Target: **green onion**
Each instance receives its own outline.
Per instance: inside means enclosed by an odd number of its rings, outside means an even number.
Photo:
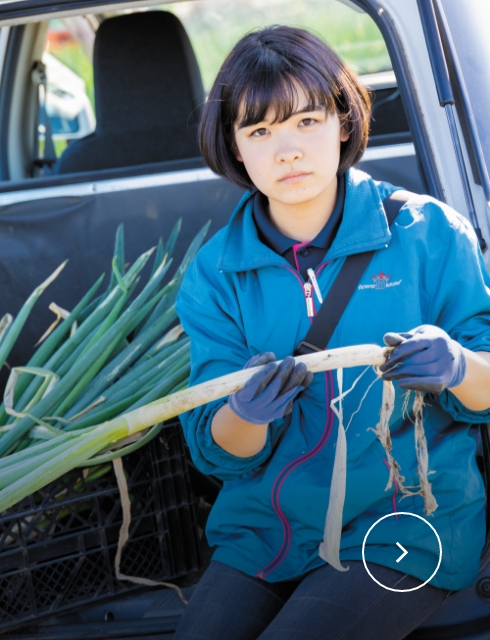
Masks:
[[[106,473],[112,460],[138,449],[160,432],[164,419],[136,430],[129,427],[124,414],[138,412],[147,404],[175,392],[181,393],[188,385],[190,369],[190,341],[176,322],[175,300],[185,272],[203,242],[209,223],[194,238],[178,268],[168,282],[163,282],[172,264],[172,255],[182,223],[179,218],[166,242],[160,239],[156,247],[138,257],[126,272],[123,227],[119,227],[116,235],[110,282],[105,292],[95,297],[104,277],[99,278],[66,318],[40,344],[27,364],[13,367],[7,386],[4,402],[0,407],[0,512],[76,467],[87,467],[88,478]],[[62,266],[36,289],[13,321],[8,316],[0,322],[0,362],[4,362],[39,295],[61,271]],[[142,271],[153,252],[154,260],[150,276],[135,296]]]

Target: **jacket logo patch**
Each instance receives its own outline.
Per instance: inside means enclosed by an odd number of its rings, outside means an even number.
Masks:
[[[374,284],[361,284],[358,286],[358,290],[369,289],[375,289],[379,290],[401,285],[402,279],[393,282],[389,282],[391,277],[389,274],[385,274],[381,272],[377,275],[372,275],[371,277]]]

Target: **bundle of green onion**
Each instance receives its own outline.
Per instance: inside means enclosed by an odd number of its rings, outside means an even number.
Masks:
[[[185,271],[201,245],[210,223],[205,225],[193,240],[172,279],[164,285],[181,224],[179,219],[165,245],[161,239],[157,248],[141,255],[129,269],[125,269],[123,228],[118,228],[110,283],[105,292],[95,297],[103,279],[103,274],[74,309],[54,328],[40,345],[26,366],[12,368],[0,409],[0,512],[74,468],[98,465],[100,469],[110,469],[106,463],[141,446],[158,433],[162,424],[130,430],[120,416],[187,387],[189,372],[189,340],[179,325],[169,329],[177,319],[174,303]],[[63,269],[64,263],[32,293],[15,319],[7,315],[0,323],[0,368],[4,364],[27,317],[39,296]],[[139,293],[133,297],[141,272],[153,253],[155,254],[151,275]],[[54,305],[53,309],[61,316],[62,311]]]

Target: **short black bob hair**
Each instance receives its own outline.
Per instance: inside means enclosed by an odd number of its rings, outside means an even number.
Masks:
[[[253,185],[243,164],[236,159],[234,128],[238,118],[240,105],[243,100],[243,112],[238,127],[245,127],[263,121],[270,106],[275,110],[275,121],[284,122],[296,111],[298,98],[295,82],[304,89],[312,109],[325,106],[327,113],[337,112],[343,127],[349,134],[349,139],[342,143],[338,174],[344,173],[361,158],[368,140],[371,102],[369,95],[357,78],[330,47],[307,30],[280,25],[275,25],[248,33],[234,47],[225,60],[215,80],[203,109],[199,130],[199,142],[202,155],[208,166],[216,173],[247,189],[252,189]]]

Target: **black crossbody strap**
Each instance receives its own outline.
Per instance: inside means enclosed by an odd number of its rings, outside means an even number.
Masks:
[[[322,304],[304,340],[300,342],[294,353],[295,356],[302,355],[316,351],[321,351],[325,349],[360,280],[373,256],[376,251],[369,251],[348,256]],[[383,205],[390,228],[401,208],[414,194],[400,190],[394,192],[383,201]]]

